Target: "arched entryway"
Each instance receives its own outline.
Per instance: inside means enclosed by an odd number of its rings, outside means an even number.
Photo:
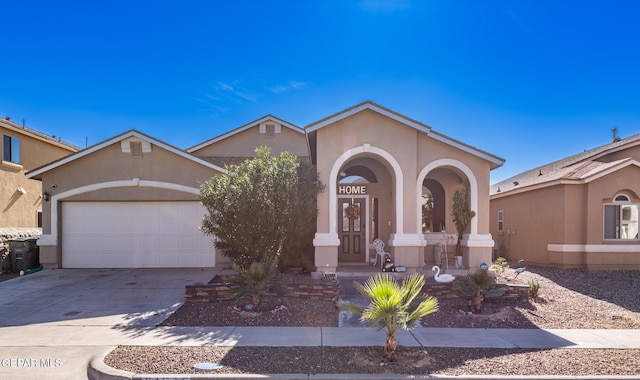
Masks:
[[[337,217],[337,232],[340,243],[338,249],[338,263],[367,263],[373,254],[370,250],[371,242],[375,239],[379,238],[386,242],[393,231],[391,221],[394,213],[392,191],[393,177],[386,166],[377,159],[366,155],[359,155],[344,163],[341,168],[336,179]]]
[[[343,208],[339,205],[338,186],[340,179],[340,174],[347,168],[358,165],[368,168],[375,173],[378,186],[383,186],[387,194],[383,203],[382,197],[378,197],[378,216],[372,221],[372,202],[376,202],[374,197],[369,194],[365,197],[368,209],[366,219],[365,250],[367,254],[373,239],[376,234],[376,229],[371,227],[371,223],[378,223],[377,236],[390,246],[396,236],[402,235],[403,227],[402,209],[403,201],[403,193],[402,189],[403,173],[399,163],[389,152],[369,144],[364,144],[345,151],[335,158],[324,178],[327,184],[326,192],[319,195],[319,202],[318,230],[313,241],[315,249],[315,263],[320,271],[335,271],[339,263],[338,254],[341,242],[338,232]],[[363,261],[368,258],[365,254]],[[348,196],[353,194],[344,194]]]
[[[438,208],[444,207],[444,221],[440,220],[431,229],[431,224],[425,226],[425,221],[430,219],[424,214],[428,207],[421,207],[417,209],[416,215],[421,231],[419,231],[427,242],[427,246],[425,250],[425,263],[433,259],[433,247],[437,244],[443,244],[448,235],[453,240],[449,240],[448,244],[455,245],[456,228],[451,217],[451,212],[453,193],[459,188],[465,184],[469,186],[469,207],[478,214],[479,210],[478,182],[472,170],[462,162],[452,159],[439,159],[428,164],[420,172],[418,176],[417,189],[420,205],[424,205],[427,200],[432,197],[433,212]],[[464,252],[463,265],[473,267],[486,260],[487,253],[493,245],[493,241],[490,235],[478,233],[478,220],[479,216],[473,217],[462,241]]]

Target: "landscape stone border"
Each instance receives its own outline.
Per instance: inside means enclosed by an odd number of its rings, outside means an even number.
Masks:
[[[307,282],[292,282],[283,286],[278,292],[277,295],[306,299],[338,301],[338,288],[339,280],[311,280]],[[223,301],[232,299],[230,293],[235,285],[229,282],[219,282],[215,283],[190,285],[185,287],[185,303],[199,303]],[[521,284],[500,284],[505,292],[503,296],[486,299],[491,302],[520,301],[529,302],[529,286]],[[453,288],[451,283],[446,284],[440,283],[426,283],[423,288],[423,292],[428,295],[439,299],[450,298],[448,299],[465,297]]]
[[[276,294],[292,297],[305,299],[324,300],[337,301],[338,297],[338,280],[326,281],[292,282],[281,287]],[[214,302],[232,299],[230,293],[234,286],[231,282],[220,282],[218,283],[187,285],[185,291],[185,302],[188,303]]]

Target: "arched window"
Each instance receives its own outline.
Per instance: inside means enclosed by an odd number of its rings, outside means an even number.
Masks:
[[[370,169],[364,166],[360,165],[357,165],[346,168],[339,174],[338,182],[341,184],[354,183],[377,183],[377,178],[374,172]]]
[[[428,178],[423,181],[422,192],[422,230],[424,233],[431,232],[441,232],[445,227],[445,194],[444,189],[438,181]]]
[[[639,204],[632,204],[629,197],[623,193],[615,196],[613,202],[604,205],[604,239],[615,240],[637,240],[639,229],[638,222],[639,208]]]

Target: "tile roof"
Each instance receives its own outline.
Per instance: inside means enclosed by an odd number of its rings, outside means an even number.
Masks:
[[[582,180],[629,161],[634,161],[630,158],[624,158],[612,161],[606,159],[606,156],[612,153],[638,145],[640,145],[640,133],[590,150],[588,150],[542,166],[531,169],[492,185],[490,189],[490,195],[492,196],[532,186],[542,185],[560,180]]]

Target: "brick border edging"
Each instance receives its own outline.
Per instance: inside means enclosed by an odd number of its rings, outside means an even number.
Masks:
[[[286,296],[305,299],[338,301],[338,280],[317,280],[319,281],[301,282],[293,282],[285,285],[275,294]],[[230,295],[233,285],[228,282],[221,282],[217,283],[189,285],[185,286],[185,303],[199,303],[223,301],[233,299]],[[528,285],[513,284],[499,284],[504,286],[505,293],[503,296],[494,298],[487,298],[488,301],[494,301],[501,302],[509,300],[513,300],[529,302],[529,289]],[[452,284],[428,283],[423,288],[423,292],[428,295],[437,298],[464,298],[464,296],[454,289]]]
[[[285,285],[275,294],[305,299],[337,301],[338,297],[338,280],[330,281],[294,282]],[[185,286],[185,303],[215,302],[232,299],[230,292],[233,288],[232,284],[228,282],[192,285]]]

